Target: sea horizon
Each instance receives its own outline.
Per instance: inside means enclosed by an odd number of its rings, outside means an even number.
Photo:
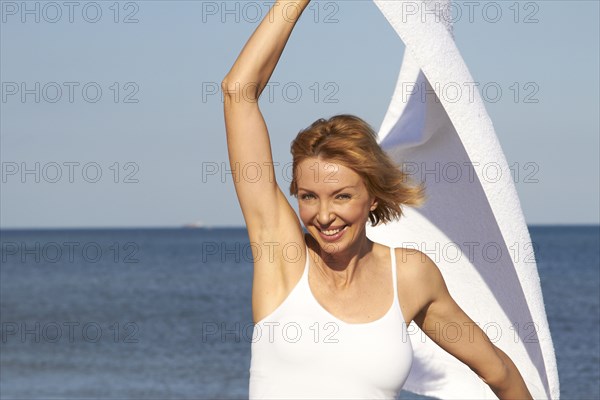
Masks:
[[[3,338],[0,362],[0,394],[2,398],[101,398],[112,399],[135,398],[247,399],[251,346],[242,330],[236,335],[207,334],[212,327],[251,327],[252,259],[245,226],[192,228],[191,227],[105,227],[1,229],[0,310]],[[600,277],[600,224],[530,224],[528,228],[535,251],[535,257],[548,321],[555,351],[563,398],[586,399],[600,398],[597,382],[600,377],[599,287]],[[399,397],[405,400],[424,400],[428,398],[403,391]],[[89,338],[95,332],[102,336]]]
[[[185,225],[146,226],[94,226],[72,227],[0,227],[0,231],[85,231],[118,230],[207,230],[217,230],[240,229],[246,229],[245,225],[215,225],[191,226]],[[528,229],[535,228],[596,228],[600,229],[600,223],[534,223],[532,224],[527,224]]]

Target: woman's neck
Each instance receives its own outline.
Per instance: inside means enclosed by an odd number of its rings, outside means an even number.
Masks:
[[[364,235],[362,239],[343,251],[337,252],[328,252],[317,244],[317,256],[315,260],[316,268],[320,277],[323,278],[328,285],[340,290],[348,289],[356,280],[356,277],[360,275],[360,270],[371,263],[373,246],[373,242]]]

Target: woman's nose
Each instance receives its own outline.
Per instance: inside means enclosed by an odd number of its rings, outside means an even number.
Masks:
[[[331,222],[332,222],[335,217],[328,203],[324,202],[320,204],[320,207],[319,212],[317,216],[317,221],[322,225],[327,225]]]

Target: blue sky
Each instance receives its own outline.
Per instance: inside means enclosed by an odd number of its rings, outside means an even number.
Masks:
[[[243,226],[228,166],[219,84],[268,7],[267,2],[201,1],[74,2],[70,7],[61,2],[1,2],[0,44],[2,93],[0,127],[1,187],[0,228],[179,226],[196,220],[212,226]],[[503,92],[482,93],[507,159],[516,173],[514,178],[528,224],[599,223],[599,9],[597,1],[455,2],[455,39],[476,83]],[[297,132],[317,118],[342,113],[357,114],[379,129],[395,84],[404,46],[372,1],[352,1],[314,1],[298,23],[260,104],[270,130],[278,180],[287,194],[290,142]]]

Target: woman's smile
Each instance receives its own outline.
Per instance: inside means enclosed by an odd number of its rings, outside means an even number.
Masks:
[[[334,229],[330,228],[326,229],[328,230],[323,230],[319,229],[320,236],[326,241],[329,242],[334,242],[340,239],[344,234],[347,231],[348,225],[346,225],[341,228]]]

